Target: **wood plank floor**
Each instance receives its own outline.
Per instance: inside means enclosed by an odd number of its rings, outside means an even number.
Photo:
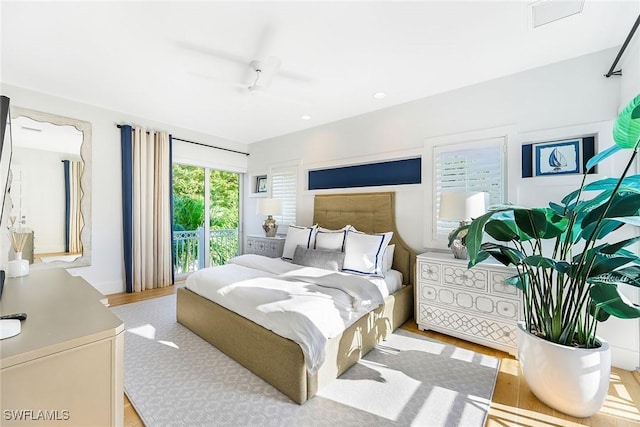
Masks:
[[[412,320],[404,324],[403,328],[443,342],[501,359],[501,365],[486,426],[491,427],[519,426],[526,427],[557,426],[584,426],[603,427],[610,426],[623,427],[640,426],[640,375],[636,372],[631,372],[615,368],[612,369],[608,394],[603,408],[595,415],[589,418],[576,419],[557,412],[542,403],[532,394],[520,373],[518,361],[506,353],[435,332],[418,330],[416,323]],[[145,300],[175,293],[175,285],[170,287],[145,291],[141,293],[129,294],[124,293],[108,295],[109,304],[113,306]],[[128,398],[124,396],[125,427],[141,427],[143,424]]]

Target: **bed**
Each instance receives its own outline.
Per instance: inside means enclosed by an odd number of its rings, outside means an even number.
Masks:
[[[392,268],[402,273],[404,286],[396,292],[385,297],[382,305],[361,317],[339,335],[326,341],[324,362],[313,375],[308,373],[303,352],[298,344],[271,331],[185,288],[179,288],[177,292],[177,321],[250,370],[297,403],[302,404],[315,395],[321,387],[339,376],[397,328],[413,316],[416,254],[403,242],[397,231],[395,221],[395,198],[393,192],[382,192],[315,196],[313,223],[329,229],[337,229],[349,224],[366,233],[394,232],[390,244],[395,244]]]

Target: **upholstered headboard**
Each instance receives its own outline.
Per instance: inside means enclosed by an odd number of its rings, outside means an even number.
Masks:
[[[395,192],[381,192],[379,193],[362,193],[348,194],[316,195],[314,201],[314,210],[313,223],[329,229],[338,229],[348,224],[353,225],[357,230],[369,233],[379,233],[393,231],[393,237],[390,243],[396,245],[394,253],[393,269],[397,270],[402,273],[405,284],[415,284],[415,266],[416,254],[402,239],[397,230],[395,220]]]

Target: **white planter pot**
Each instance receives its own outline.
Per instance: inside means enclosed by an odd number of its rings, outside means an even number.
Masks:
[[[602,344],[600,348],[590,349],[576,348],[564,346],[547,341],[529,333],[526,329],[524,322],[519,322],[518,345],[518,355],[521,368],[525,380],[536,397],[550,407],[569,415],[580,418],[588,417],[598,412],[604,402],[608,390],[611,367],[611,353],[608,343],[599,339]]]

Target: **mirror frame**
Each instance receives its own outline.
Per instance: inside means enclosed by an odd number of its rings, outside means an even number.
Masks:
[[[91,216],[91,179],[92,165],[91,161],[92,143],[92,126],[90,122],[80,120],[14,106],[10,106],[12,121],[16,118],[23,116],[39,122],[46,122],[58,125],[66,125],[74,127],[83,134],[83,138],[80,155],[84,163],[81,179],[81,187],[83,194],[81,200],[80,207],[84,222],[84,225],[80,236],[83,247],[83,251],[81,256],[70,262],[58,261],[47,263],[38,263],[30,264],[30,269],[70,268],[91,265],[91,233],[92,227]]]

